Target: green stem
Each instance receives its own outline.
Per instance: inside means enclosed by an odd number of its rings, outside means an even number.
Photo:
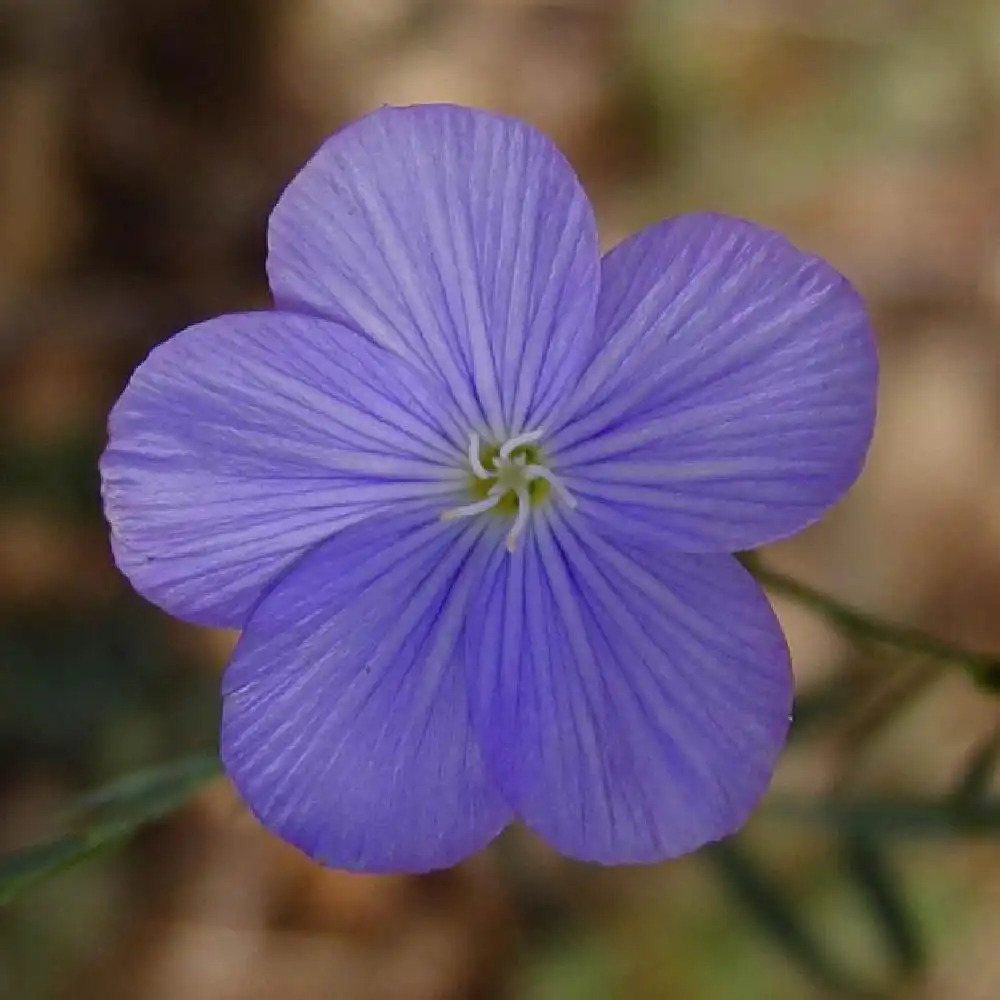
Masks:
[[[742,554],[740,559],[760,583],[775,593],[784,595],[826,619],[836,628],[854,638],[884,644],[914,653],[929,659],[958,666],[966,670],[977,684],[994,692],[1000,692],[1000,657],[972,652],[947,642],[919,629],[889,622],[837,599],[790,576],[762,565],[755,554]]]

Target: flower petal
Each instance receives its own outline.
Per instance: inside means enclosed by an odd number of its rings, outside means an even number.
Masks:
[[[863,303],[844,278],[818,258],[800,252],[782,236],[741,220],[694,214],[655,226],[624,242],[605,258],[597,324],[606,341],[564,412],[572,415],[551,440],[551,451],[582,509],[609,527],[643,536],[653,532],[676,549],[691,551],[733,551],[787,536],[815,520],[846,491],[861,470],[874,425],[878,360]]]
[[[460,479],[464,439],[450,424],[452,416],[423,378],[407,364],[354,332],[326,321],[278,312],[223,317],[189,328],[155,349],[135,374],[110,415],[108,447],[101,460],[104,499],[116,560],[138,591],[173,614],[203,624],[238,627],[264,587],[303,551],[341,528],[387,506],[450,493]]]
[[[768,784],[788,727],[791,693],[788,653],[780,629],[761,589],[732,557],[718,554],[676,554],[651,544],[616,547],[589,532],[577,534],[582,520],[575,515],[537,519],[515,556],[494,559],[470,619],[467,653],[474,722],[490,769],[515,811],[557,849],[573,857],[606,863],[644,863],[676,856],[731,833],[742,824]]]
[[[406,359],[443,377],[471,428],[500,440],[536,423],[580,373],[592,334],[600,266],[597,233],[591,207],[572,169],[548,139],[524,123],[485,112],[443,105],[380,109],[332,136],[291,183],[270,217],[268,273],[279,306],[314,311],[362,330]]]
[[[479,541],[489,526],[485,519],[472,519],[458,526],[422,515],[377,516],[343,531],[310,552],[284,576],[253,613],[224,678],[221,754],[226,769],[245,801],[263,824],[326,866],[367,871],[419,871],[448,866],[488,843],[509,820],[511,812],[486,774],[471,727],[460,645],[468,598],[478,583]]]

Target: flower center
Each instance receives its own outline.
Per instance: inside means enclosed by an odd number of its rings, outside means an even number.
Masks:
[[[543,464],[537,443],[543,432],[539,429],[512,437],[500,445],[482,445],[478,433],[471,433],[467,459],[472,472],[470,487],[475,500],[471,503],[445,511],[441,519],[450,520],[490,511],[515,517],[506,540],[507,551],[513,552],[528,523],[532,507],[554,493],[571,508],[576,506],[576,502],[557,477]]]

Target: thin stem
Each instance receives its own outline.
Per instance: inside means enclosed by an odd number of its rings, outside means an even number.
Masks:
[[[755,554],[745,553],[740,556],[742,562],[760,583],[771,590],[786,596],[823,617],[839,630],[855,638],[881,643],[911,652],[930,659],[959,666],[968,672],[976,683],[1000,693],[1000,656],[971,652],[919,629],[890,622],[857,608],[783,573],[763,566]]]

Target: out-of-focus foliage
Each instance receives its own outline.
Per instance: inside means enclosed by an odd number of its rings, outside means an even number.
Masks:
[[[0,913],[0,1000],[213,1000],[482,997],[795,999],[825,995],[971,1000],[996,996],[1000,973],[993,932],[1000,915],[996,654],[1000,649],[1000,436],[996,433],[1000,392],[1000,7],[988,0],[147,0],[0,0],[0,852],[0,893],[23,889]],[[266,214],[285,181],[327,132],[375,105],[430,100],[477,104],[524,116],[549,132],[574,162],[595,200],[607,243],[661,216],[697,207],[736,212],[780,228],[835,262],[869,298],[879,331],[884,370],[879,431],[868,470],[849,500],[819,527],[765,554],[758,566],[790,637],[800,694],[792,743],[762,812],[739,839],[653,870],[598,870],[561,861],[520,830],[457,870],[423,878],[361,877],[322,871],[261,832],[221,781],[209,781],[215,736],[217,679],[233,637],[178,625],[134,597],[109,560],[95,474],[106,411],[134,366],[158,340],[204,316],[266,304],[263,264]],[[73,814],[84,788],[107,788]]]

